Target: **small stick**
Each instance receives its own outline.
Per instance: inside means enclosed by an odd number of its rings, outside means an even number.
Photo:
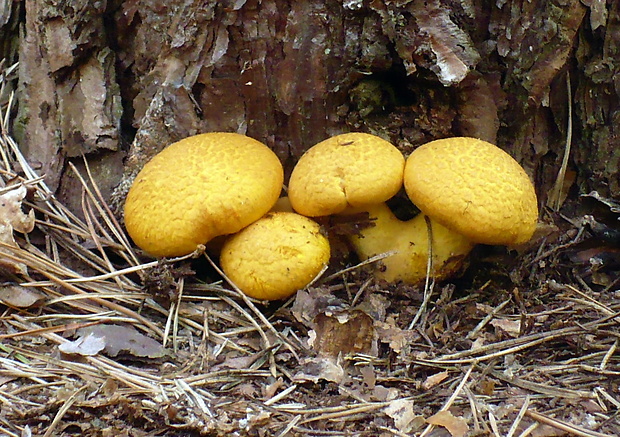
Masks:
[[[531,410],[527,410],[525,415],[537,421],[548,425],[558,429],[580,437],[613,437],[613,436],[586,429],[580,426],[561,421]]]
[[[424,290],[424,296],[422,304],[408,328],[410,330],[413,328],[424,313],[430,300],[435,281],[432,277],[433,268],[432,233],[432,225],[428,216],[424,216],[427,227],[428,246],[427,267]]]
[[[515,433],[525,414],[529,407],[530,403],[530,397],[531,396],[527,395],[522,406],[506,436],[507,437],[512,437]]]

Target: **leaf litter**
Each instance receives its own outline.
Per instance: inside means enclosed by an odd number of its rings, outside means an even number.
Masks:
[[[165,353],[161,344],[155,340],[145,335],[140,333],[135,329],[129,326],[114,325],[108,324],[101,324],[78,329],[77,334],[79,336],[76,340],[67,342],[59,345],[59,350],[66,354],[74,354],[86,356],[93,356],[103,351],[107,356],[116,357],[120,354],[128,354],[135,357],[162,358]]]
[[[82,184],[82,219],[75,215],[58,200],[24,159],[8,131],[6,117],[2,117],[0,145],[6,164],[2,176],[11,208],[0,212],[0,261],[6,280],[0,291],[3,308],[0,332],[0,434],[9,436],[42,435],[186,435],[313,436],[353,435],[366,436],[441,435],[546,436],[558,435],[619,436],[620,326],[619,267],[611,245],[619,228],[617,204],[593,195],[566,203],[562,213],[545,212],[546,231],[526,248],[502,253],[479,247],[465,276],[436,289],[375,282],[364,263],[332,271],[288,302],[265,305],[247,298],[213,270],[218,266],[204,253],[158,262],[142,257],[132,246],[89,175],[70,167]],[[596,204],[583,210],[586,201]]]

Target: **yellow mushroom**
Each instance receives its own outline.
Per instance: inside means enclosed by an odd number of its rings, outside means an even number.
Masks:
[[[526,243],[532,236],[536,227],[538,216],[537,198],[534,187],[524,169],[507,153],[493,144],[475,138],[457,137],[433,141],[417,148],[407,159],[404,180],[405,189],[412,202],[424,213],[446,227],[466,237],[475,243],[495,245],[512,245]]]
[[[395,255],[382,260],[382,269],[377,275],[389,281],[401,280],[410,283],[417,283],[425,278],[428,253],[428,233],[424,214],[430,218],[433,240],[432,246],[434,270],[430,273],[436,278],[446,278],[456,271],[465,257],[476,244],[489,244],[510,245],[524,243],[530,239],[536,227],[538,212],[535,190],[523,168],[508,154],[496,146],[477,139],[459,137],[433,141],[418,148],[407,158],[404,175],[405,189],[410,199],[424,213],[407,222],[399,221],[386,206],[379,206],[369,210],[371,218],[375,218],[375,226],[362,231],[360,235],[351,239],[362,260],[392,250],[398,251]]]
[[[240,134],[216,132],[198,135],[186,138],[169,146],[150,160],[138,174],[127,196],[124,211],[125,225],[135,244],[151,255],[157,257],[186,255],[217,236],[234,233],[254,222],[268,212],[278,199],[283,183],[283,168],[277,156],[263,143]]]
[[[371,134],[361,133],[347,133],[332,137],[313,146],[301,157],[292,172],[288,186],[289,200],[294,210],[303,215],[313,217],[341,213],[348,207],[363,207],[383,202],[395,195],[402,186],[403,175],[405,160],[401,152],[389,142]]]
[[[413,219],[406,221],[399,220],[385,203],[365,209],[369,214],[370,219],[374,221],[374,226],[363,229],[358,235],[351,236],[349,239],[360,259],[365,260],[379,254],[394,252],[393,254],[381,260],[378,268],[375,273],[378,278],[391,282],[402,281],[407,283],[416,284],[426,277],[428,260],[428,233],[426,220],[424,214],[419,214]],[[474,245],[466,238],[449,230],[431,219],[432,241],[432,267],[431,276],[439,280],[447,278],[458,271],[466,255],[470,252]],[[352,209],[347,211],[353,213],[358,211]]]
[[[225,275],[248,296],[261,300],[276,300],[288,297],[311,282],[329,262],[330,250],[328,239],[322,233],[319,225],[311,219],[292,212],[271,212],[227,240],[221,250],[220,263]]]

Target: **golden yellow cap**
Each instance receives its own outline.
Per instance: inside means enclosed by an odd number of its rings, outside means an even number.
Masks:
[[[159,257],[185,255],[217,236],[236,232],[260,218],[274,205],[280,194],[283,182],[283,168],[277,156],[265,144],[241,134],[217,132],[202,134],[186,138],[169,146],[150,160],[138,174],[127,196],[124,211],[125,224],[129,234],[137,245],[151,255]]]

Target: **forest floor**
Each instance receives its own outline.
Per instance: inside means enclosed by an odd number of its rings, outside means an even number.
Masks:
[[[360,436],[620,436],[620,299],[617,248],[619,206],[594,194],[576,199],[562,213],[545,212],[540,234],[526,247],[510,250],[480,247],[470,256],[470,268],[459,278],[447,283],[413,286],[385,284],[373,279],[368,265],[332,268],[323,277],[288,301],[268,304],[251,301],[226,283],[206,254],[158,262],[139,255],[86,174],[75,174],[83,180],[82,217],[75,216],[52,195],[41,178],[26,163],[3,124],[0,148],[3,160],[3,222],[0,264],[7,280],[0,288],[0,436],[155,436],[178,435],[319,436],[355,435]],[[29,221],[22,212],[17,186],[27,186],[23,210],[35,210],[35,230],[16,236],[18,246],[13,245],[11,220]]]

